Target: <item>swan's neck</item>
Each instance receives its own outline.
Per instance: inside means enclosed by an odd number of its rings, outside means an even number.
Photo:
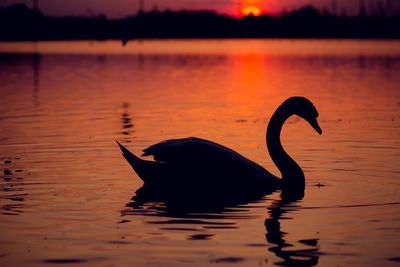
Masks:
[[[282,180],[285,186],[304,186],[305,181],[303,172],[299,166],[284,150],[281,143],[280,138],[281,130],[284,123],[288,118],[294,114],[288,111],[284,106],[280,106],[273,115],[268,125],[267,132],[267,145],[270,156],[282,175]]]

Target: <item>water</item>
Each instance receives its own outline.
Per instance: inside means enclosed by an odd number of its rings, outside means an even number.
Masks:
[[[296,265],[314,266],[397,266],[400,260],[400,169],[400,41],[310,40],[169,40],[165,41],[132,41],[124,48],[119,41],[95,42],[83,41],[75,42],[1,43],[0,68],[0,234],[0,262],[2,266],[49,266],[53,265],[100,266],[253,266]],[[314,103],[320,114],[319,121],[324,133],[320,136],[304,121],[294,116],[284,126],[282,141],[286,149],[304,170],[306,177],[305,197],[290,201],[282,197],[278,191],[252,202],[226,207],[211,207],[187,212],[160,202],[151,202],[138,206],[131,199],[142,183],[121,155],[115,140],[119,141],[136,153],[152,144],[166,139],[193,136],[209,139],[227,146],[257,162],[275,174],[279,174],[266,152],[265,140],[266,124],[277,106],[287,98],[296,95],[306,96]]]

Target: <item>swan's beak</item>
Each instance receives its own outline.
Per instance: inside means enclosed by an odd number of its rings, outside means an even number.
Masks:
[[[311,117],[313,118],[306,119],[313,128],[321,135],[322,133],[322,131],[319,125],[316,117]]]

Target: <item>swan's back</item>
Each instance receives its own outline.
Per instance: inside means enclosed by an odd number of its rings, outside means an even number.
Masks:
[[[270,183],[279,180],[259,165],[236,152],[226,147],[210,141],[198,138],[191,137],[189,138],[167,140],[156,144],[144,149],[143,156],[153,156],[156,161],[165,163],[175,170],[181,170],[181,172],[187,172],[188,180],[194,174],[202,176],[203,181],[210,179],[215,183],[236,183],[266,182]]]
[[[154,160],[158,161],[167,162],[184,161],[188,160],[205,159],[210,155],[205,153],[214,152],[212,153],[222,154],[226,153],[228,155],[242,157],[240,158],[248,160],[236,152],[228,148],[213,142],[206,140],[198,138],[192,137],[187,138],[166,140],[159,143],[153,145],[143,150],[142,156],[154,156]]]
[[[256,168],[260,167],[259,165],[249,160],[238,153],[226,147],[210,141],[193,137],[187,138],[166,140],[151,146],[143,150],[142,156],[153,156],[155,161],[170,163],[189,162],[193,162],[194,165],[197,162],[208,162],[222,165],[225,162],[215,162],[215,160],[234,161],[243,161]]]

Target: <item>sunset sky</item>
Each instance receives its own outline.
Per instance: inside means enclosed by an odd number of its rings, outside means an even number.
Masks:
[[[342,14],[342,10],[346,10],[347,14],[353,15],[358,12],[360,0],[267,0],[170,0],[144,0],[144,10],[151,10],[155,8],[162,10],[168,9],[175,10],[187,9],[194,10],[214,10],[220,13],[236,16],[240,16],[244,8],[251,6],[258,8],[263,13],[280,14],[284,9],[289,11],[305,5],[310,4],[320,8],[327,8],[333,11],[334,2],[336,1],[337,5],[337,12]],[[56,16],[95,16],[103,14],[110,18],[119,18],[136,14],[138,10],[140,0],[83,0],[38,0],[40,9],[45,15]],[[400,1],[396,0],[364,0],[367,10],[378,9],[379,5],[385,8],[392,7],[391,9],[400,10]],[[33,0],[0,0],[0,6],[6,6],[17,3],[25,3],[31,7]]]

